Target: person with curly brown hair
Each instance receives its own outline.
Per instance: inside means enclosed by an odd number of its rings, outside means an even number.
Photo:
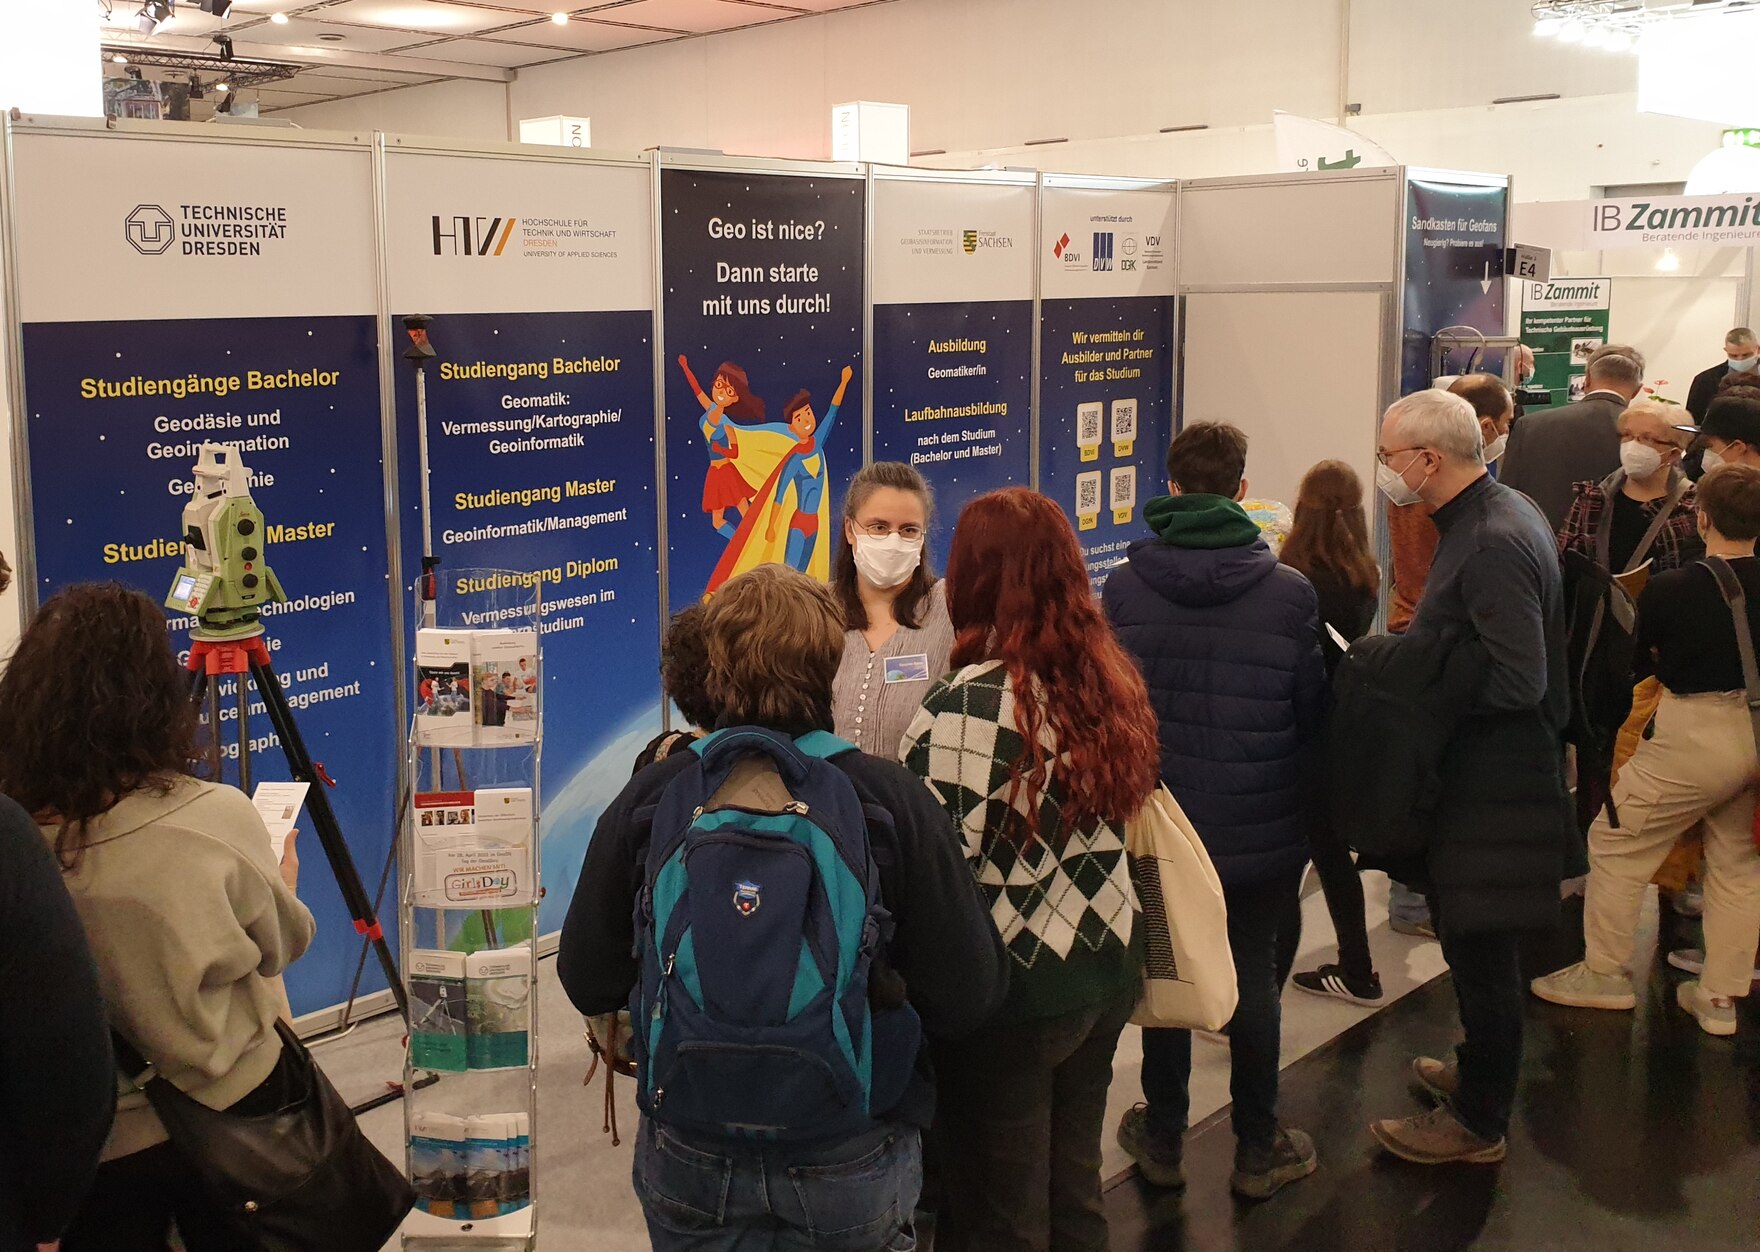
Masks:
[[[235,788],[199,781],[186,772],[195,755],[197,725],[185,675],[170,647],[163,611],[145,594],[114,583],[74,585],[47,601],[27,628],[0,683],[0,790],[32,815],[56,855],[95,960],[111,1026],[186,1095],[211,1108],[260,1115],[288,1105],[305,1073],[283,1050],[275,1025],[283,1005],[277,978],[310,945],[315,922],[295,893],[298,863],[292,838],[278,866],[267,831],[249,798]],[[92,1190],[62,1242],[63,1252],[163,1252],[174,1226],[187,1252],[233,1252],[231,1223],[211,1204],[190,1162],[172,1145],[144,1094],[123,1080],[115,1121]]]

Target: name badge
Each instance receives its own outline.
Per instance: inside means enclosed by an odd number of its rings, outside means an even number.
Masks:
[[[884,682],[889,685],[898,683],[917,682],[927,682],[930,678],[929,660],[927,654],[920,654],[887,658],[884,663]]]

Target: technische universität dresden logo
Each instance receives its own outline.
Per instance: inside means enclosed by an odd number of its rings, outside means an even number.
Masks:
[[[140,254],[146,256],[162,255],[172,247],[176,238],[175,220],[169,212],[157,204],[143,204],[135,207],[125,219],[125,236],[129,244]]]

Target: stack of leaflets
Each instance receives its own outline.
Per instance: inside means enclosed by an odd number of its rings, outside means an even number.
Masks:
[[[518,1212],[531,1204],[531,1147],[529,1114],[519,1113],[491,1114],[463,1117],[434,1113],[415,1113],[411,1119],[411,1160],[417,1210],[432,1216],[458,1221],[482,1221]]]
[[[518,1068],[528,1064],[531,1015],[531,950],[526,945],[467,954],[443,950],[415,950],[409,955],[411,1019],[409,1047],[413,1067],[448,1072]]]
[[[530,630],[445,630],[426,628],[417,631],[416,653],[417,685],[415,705],[417,741],[424,746],[494,747],[533,742],[537,735],[539,694],[537,633]]]
[[[528,904],[533,900],[533,864],[534,805],[531,787],[512,787],[450,792],[417,793],[414,800],[414,875],[412,903],[424,907],[502,908]]]

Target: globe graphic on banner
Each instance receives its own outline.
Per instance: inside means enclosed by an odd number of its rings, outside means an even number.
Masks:
[[[540,908],[538,934],[553,933],[561,928],[582,869],[587,848],[600,817],[630,780],[632,764],[661,724],[661,711],[658,702],[637,711],[602,744],[544,807],[539,831],[545,896]]]

